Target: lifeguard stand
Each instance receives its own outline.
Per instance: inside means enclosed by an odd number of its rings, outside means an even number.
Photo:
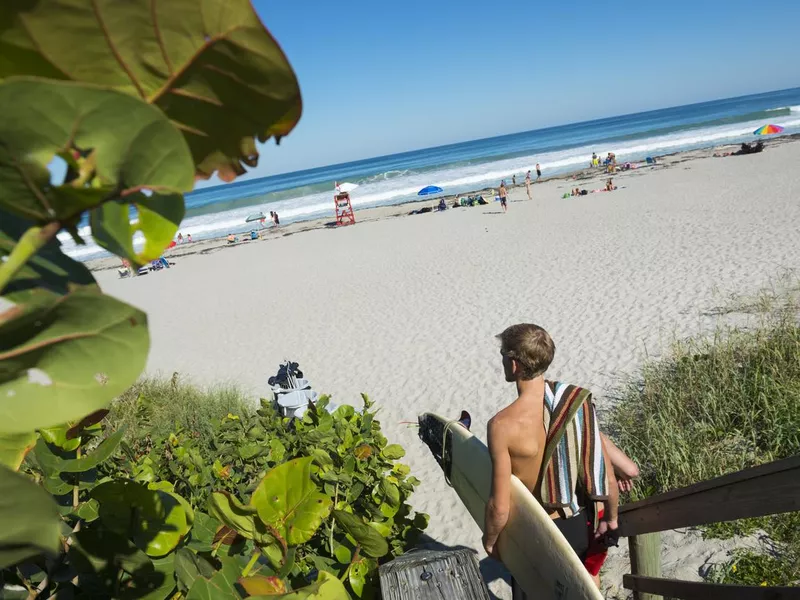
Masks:
[[[355,219],[350,197],[348,192],[341,192],[334,195],[336,211],[336,219],[337,225],[344,225],[355,224]]]

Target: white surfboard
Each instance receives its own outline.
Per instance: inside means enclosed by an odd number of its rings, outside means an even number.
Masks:
[[[509,520],[498,540],[498,548],[502,561],[529,599],[546,600],[602,600],[602,596],[582,563],[544,509],[518,478],[512,476],[511,495],[511,510]],[[446,426],[450,420],[431,413],[425,413],[419,417],[421,439],[428,445],[455,490],[477,524],[483,530],[486,503],[490,495],[492,466],[487,446],[464,427],[456,423]]]

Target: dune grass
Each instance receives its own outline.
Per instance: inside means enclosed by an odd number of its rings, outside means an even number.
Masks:
[[[241,415],[252,411],[251,403],[241,390],[232,385],[202,388],[180,379],[176,373],[171,379],[153,378],[143,378],[112,403],[111,411],[106,421],[110,429],[127,428],[126,439],[135,440],[149,436],[154,438],[167,437],[172,431],[183,430],[194,432],[199,439],[210,441],[214,434],[212,419],[221,419],[229,413]]]
[[[789,275],[784,275],[779,283],[751,298],[734,298],[711,314],[747,313],[753,323],[749,327],[720,325],[712,335],[676,342],[665,358],[646,364],[637,376],[619,386],[609,417],[609,429],[620,446],[640,465],[641,477],[634,494],[636,499],[800,453],[800,285]],[[705,527],[705,534],[717,538],[763,530],[769,536],[760,552],[742,551],[712,572],[713,580],[761,585],[789,585],[800,581],[800,512],[763,518],[742,520]]]

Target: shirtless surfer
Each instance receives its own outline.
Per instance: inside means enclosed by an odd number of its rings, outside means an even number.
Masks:
[[[606,557],[608,545],[616,545],[618,537],[617,529],[618,487],[629,490],[630,478],[638,475],[637,466],[600,433],[590,392],[575,386],[544,380],[544,374],[554,357],[555,345],[547,332],[535,324],[519,324],[508,328],[500,334],[502,362],[506,381],[516,383],[518,398],[492,418],[488,425],[488,444],[493,466],[491,494],[486,506],[484,544],[487,553],[498,558],[495,545],[510,515],[510,475],[516,475],[548,512],[599,586],[599,571]],[[572,468],[563,470],[544,455],[553,456],[557,447],[559,457],[566,456]],[[612,457],[621,463],[617,467],[623,474],[623,483],[617,484]],[[586,473],[585,464],[593,465],[591,471]]]

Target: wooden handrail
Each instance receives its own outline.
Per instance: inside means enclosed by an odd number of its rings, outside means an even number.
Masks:
[[[684,581],[633,575],[624,575],[623,580],[624,587],[637,593],[648,593],[671,598],[688,600],[800,600],[800,587],[770,587],[748,586]]]
[[[794,511],[800,511],[800,455],[723,476],[645,499],[641,501],[620,506],[620,536],[630,536],[679,528]]]

